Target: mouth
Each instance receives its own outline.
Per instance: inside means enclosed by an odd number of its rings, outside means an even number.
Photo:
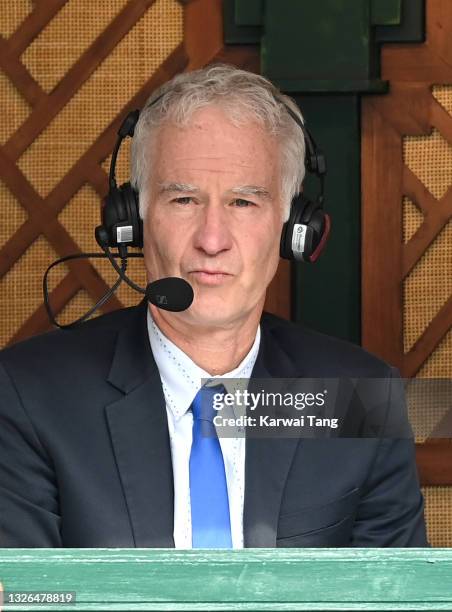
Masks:
[[[222,271],[218,271],[201,269],[202,270],[196,270],[189,272],[190,277],[194,278],[199,284],[214,286],[222,284],[233,277],[233,275]]]

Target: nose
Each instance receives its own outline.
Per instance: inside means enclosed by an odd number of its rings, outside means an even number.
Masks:
[[[194,237],[194,246],[210,256],[214,256],[223,251],[229,250],[232,245],[232,238],[228,222],[227,213],[222,206],[212,203],[204,207],[200,220],[199,226],[196,231]]]

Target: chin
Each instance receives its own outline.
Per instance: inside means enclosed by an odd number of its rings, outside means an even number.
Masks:
[[[214,312],[211,308],[195,307],[197,306],[192,307],[187,311],[187,315],[192,323],[201,326],[209,326],[222,327],[229,324],[237,318],[238,313],[235,311],[225,310],[223,304],[223,309],[216,309]]]
[[[252,312],[256,307],[256,305],[250,304],[249,300],[240,299],[237,291],[232,294],[224,295],[197,296],[195,291],[195,299],[190,309],[186,312],[191,322],[201,326],[207,326],[226,327],[232,325],[243,317]]]

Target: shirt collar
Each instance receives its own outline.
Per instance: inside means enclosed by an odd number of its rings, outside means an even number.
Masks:
[[[250,350],[239,365],[233,370],[220,376],[212,376],[193,362],[189,356],[185,353],[163,334],[154,321],[149,308],[147,308],[147,323],[149,339],[154,358],[159,371],[166,402],[176,421],[189,409],[196,394],[202,386],[202,379],[228,378],[235,379],[249,379],[251,375],[258,354],[261,335],[260,325],[258,326],[254,342]],[[232,381],[228,384],[225,380],[224,385],[228,393],[234,393],[237,388],[241,388],[241,385]]]

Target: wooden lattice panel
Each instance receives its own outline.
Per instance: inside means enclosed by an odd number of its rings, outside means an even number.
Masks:
[[[184,68],[188,61],[183,44],[183,5],[176,0],[113,0],[96,4],[96,11],[89,0],[49,0],[45,2],[26,2],[14,0],[3,5],[0,17],[0,65],[2,69],[0,99],[3,121],[0,130],[0,203],[7,219],[0,229],[0,345],[16,340],[49,327],[42,303],[41,279],[45,268],[57,257],[86,250],[100,251],[94,240],[94,228],[99,223],[101,198],[107,191],[107,174],[106,161],[114,144],[119,123],[129,109],[140,107],[153,89]],[[96,261],[69,263],[51,275],[52,303],[65,320],[78,317],[103,294],[117,278],[108,263]],[[140,297],[125,286],[103,309],[104,311],[137,302]],[[132,278],[141,283],[145,281],[142,262],[135,259],[129,265]],[[127,160],[120,160],[120,178],[128,178]]]
[[[405,245],[419,229],[423,222],[423,216],[420,210],[416,206],[409,198],[405,196],[403,200],[403,241]]]
[[[452,293],[452,222],[449,222],[436,238],[404,281],[404,345],[405,353],[409,351],[421,335],[428,327],[442,307],[447,303]]]
[[[27,48],[22,55],[22,61],[32,76],[47,93],[51,92],[81,55],[102,33],[110,23],[125,7],[127,0],[110,0],[96,3],[96,10],[88,10],[87,0],[69,0],[58,12],[45,28],[38,35]]]
[[[0,202],[8,220],[0,229],[0,287],[2,314],[0,321],[0,343],[14,342],[51,327],[37,289],[44,270],[54,257],[78,252],[82,249],[99,250],[94,241],[93,230],[98,223],[101,198],[108,190],[107,176],[110,156],[120,121],[129,110],[141,107],[154,89],[182,70],[200,68],[213,61],[221,61],[259,71],[259,51],[253,46],[224,48],[222,34],[222,0],[110,0],[93,4],[90,0],[13,0],[3,3],[0,18],[0,108],[5,119],[0,126]],[[52,306],[66,320],[77,317],[102,296],[116,277],[107,263],[96,260],[92,262],[73,262],[51,276]],[[282,265],[268,292],[266,310],[288,317],[289,266]],[[137,301],[140,296],[123,286],[116,296],[101,308],[105,312]],[[34,280],[25,277],[32,269],[21,262],[35,243],[47,245],[48,251],[35,250],[39,264],[33,268]],[[122,150],[118,165],[119,183],[129,178],[127,150]],[[143,265],[136,259],[129,262],[130,275],[138,282],[144,283]],[[31,291],[33,300],[24,302]]]
[[[452,69],[450,61],[450,33],[452,29],[452,5],[442,0],[427,0],[427,41],[420,45],[386,45],[382,51],[382,77],[390,81],[391,87],[389,95],[367,98],[363,107],[363,344],[398,367],[404,376],[425,375],[424,364],[429,361],[428,376],[452,375],[452,356],[443,353],[439,361],[432,357],[452,326],[452,129]],[[438,375],[434,371],[433,362],[439,366]]]
[[[47,196],[81,157],[86,149],[94,143],[101,133],[128,102],[143,83],[148,75],[152,75],[182,40],[182,8],[176,0],[157,0],[117,44],[84,84],[78,89],[58,115],[34,141],[21,157],[18,162],[19,167],[41,196]],[[173,11],[181,18],[179,23],[175,22]],[[70,24],[66,24],[67,36],[71,31]],[[45,167],[39,162],[42,158],[47,160]],[[178,25],[175,33],[170,29]]]
[[[32,0],[16,0],[11,2],[4,2],[2,5],[2,13],[0,23],[0,35],[4,37],[9,37],[18,28],[21,23],[33,9],[33,4]]]
[[[439,487],[424,487],[423,491],[425,502],[425,512],[427,527],[427,533],[430,544],[435,547],[452,547],[452,530],[450,527],[452,524],[452,487],[447,487],[441,486]]]
[[[452,189],[452,115],[452,88],[448,86],[433,86],[430,93],[435,100],[430,103],[436,107],[436,102],[442,105],[441,114],[443,118],[442,131],[434,127],[428,136],[404,136],[403,141],[403,153],[404,163],[409,171],[405,175],[407,179],[406,191],[413,191],[413,185],[417,183],[417,199],[415,209],[404,208],[403,215],[404,228],[415,222],[419,225],[406,242],[416,244],[417,237],[422,233],[426,215],[439,209],[447,199]],[[427,329],[439,311],[450,301],[452,293],[452,223],[450,220],[433,239],[415,265],[403,280],[403,297],[404,311],[403,315],[404,352],[408,352]],[[448,371],[452,376],[452,354],[441,359],[442,366],[444,366],[444,359],[448,360],[448,367],[440,369]],[[436,375],[430,366],[430,376]],[[418,181],[426,188],[421,191]],[[425,376],[425,372],[416,374]],[[448,118],[442,112],[447,112]]]
[[[418,373],[418,376],[424,378],[433,378],[437,377],[446,379],[451,377],[451,366],[452,344],[452,330],[450,330],[427,359]]]
[[[386,45],[382,51],[382,77],[390,81],[390,93],[384,96],[367,98],[363,104],[363,156],[362,160],[363,216],[363,345],[399,368],[403,376],[427,379],[452,379],[452,59],[450,41],[452,29],[452,4],[447,0],[426,0],[427,34],[425,43],[418,45]],[[446,396],[434,407],[432,388],[441,380],[426,380],[425,395],[417,398],[410,410],[417,442],[417,460],[421,481],[425,486],[426,513],[430,542],[436,546],[452,546],[452,441],[427,438],[441,419],[450,414],[452,399]]]
[[[7,212],[0,225],[0,248],[7,242],[11,235],[13,235],[27,219],[27,215],[25,211],[4,184],[0,182],[0,209]]]
[[[9,121],[4,121],[0,122],[0,144],[4,144],[14,133],[24,121],[30,112],[30,107],[16,88],[12,87],[8,77],[0,71],[0,109],[2,117],[7,117]]]
[[[37,309],[42,302],[42,274],[51,261],[57,258],[57,254],[46,239],[41,235],[31,244],[0,282],[0,309],[3,320],[0,324],[0,345],[4,344],[10,339],[12,330],[20,329],[26,322],[31,313]],[[60,274],[67,272],[67,268],[62,264]]]
[[[444,136],[437,129],[433,129],[431,134],[427,136],[407,136],[403,139],[404,161],[406,165],[424,185],[436,200],[440,200],[445,194],[452,184],[452,146]]]

